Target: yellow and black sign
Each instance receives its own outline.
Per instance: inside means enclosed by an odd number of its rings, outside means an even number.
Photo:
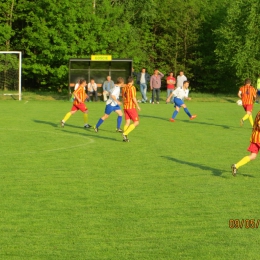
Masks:
[[[111,61],[112,59],[112,55],[91,55],[91,60],[94,61]]]

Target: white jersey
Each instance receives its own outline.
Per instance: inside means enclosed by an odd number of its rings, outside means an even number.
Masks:
[[[185,89],[185,91],[183,88],[177,87],[179,88],[176,88],[173,92],[174,97],[176,97],[180,99],[184,100],[184,98],[188,98],[189,93],[189,89]]]
[[[116,85],[115,84],[114,88],[111,89],[111,94],[110,92],[109,99],[106,101],[106,105],[111,104],[109,105],[114,106],[119,105],[112,99],[111,95],[115,96],[118,101],[120,94],[120,87]]]
[[[177,77],[177,83],[176,87],[179,88],[177,87],[182,87],[183,86],[183,82],[186,81],[187,81],[187,77],[184,75],[180,76],[179,74]]]

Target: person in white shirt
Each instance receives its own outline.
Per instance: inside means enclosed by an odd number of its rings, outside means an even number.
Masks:
[[[88,96],[89,98],[91,93],[92,94],[93,100],[94,102],[94,95],[95,97],[95,101],[98,101],[98,95],[97,88],[97,84],[96,84],[94,79],[91,79],[90,82],[89,82],[87,87],[88,91]],[[89,100],[90,101],[91,101],[90,97]]]
[[[120,128],[122,121],[122,115],[123,115],[120,107],[121,103],[119,100],[120,92],[120,87],[123,87],[124,83],[124,79],[121,77],[120,76],[117,80],[117,82],[113,88],[111,89],[111,93],[108,100],[106,102],[105,112],[104,116],[100,118],[96,125],[94,127],[95,132],[98,132],[98,130],[100,126],[109,116],[113,111],[117,113],[118,115],[117,122],[117,126],[116,131],[121,133],[123,132],[121,128]]]
[[[167,102],[171,102],[170,101],[173,95],[174,97],[173,101],[174,101],[175,110],[171,118],[170,119],[171,122],[175,122],[175,119],[181,107],[183,107],[186,114],[189,116],[190,120],[196,119],[197,115],[191,115],[187,107],[184,102],[185,98],[187,100],[192,100],[190,99],[192,98],[188,97],[189,93],[189,88],[188,90],[189,85],[189,81],[184,81],[183,86],[181,87],[176,88],[172,93],[167,99]]]
[[[177,87],[182,87],[185,80],[186,81],[187,81],[187,77],[185,76],[183,71],[180,71],[178,76],[177,77],[177,82],[176,87],[179,88]]]

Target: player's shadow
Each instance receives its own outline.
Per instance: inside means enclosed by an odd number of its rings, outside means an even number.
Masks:
[[[200,164],[190,162],[186,161],[180,160],[179,159],[167,156],[161,156],[161,157],[174,162],[182,164],[187,165],[204,170],[209,171],[211,171],[213,175],[219,177],[223,178],[227,178],[226,176],[222,176],[223,172],[227,172],[226,170],[222,170]]]
[[[58,125],[57,123],[47,121],[37,120],[32,120],[36,123],[49,125],[55,127],[59,126]]]

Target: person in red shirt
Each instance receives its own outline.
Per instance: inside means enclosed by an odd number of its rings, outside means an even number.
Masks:
[[[238,169],[239,168],[252,160],[256,159],[258,153],[260,149],[260,111],[258,111],[254,121],[253,128],[250,140],[250,144],[247,150],[252,153],[248,156],[246,156],[237,163],[236,164],[232,164],[231,168],[232,170],[232,175],[235,177]]]
[[[174,76],[173,78],[173,73],[171,72],[170,71],[169,75],[166,80],[167,80],[167,98],[168,98],[175,88],[175,86],[176,80]],[[166,104],[168,103],[166,99]]]
[[[70,117],[72,115],[78,111],[79,110],[83,112],[84,126],[85,128],[89,128],[91,127],[88,123],[88,109],[84,103],[85,101],[88,97],[85,91],[86,84],[86,80],[84,79],[80,79],[78,88],[73,92],[74,100],[73,105],[70,112],[69,111],[61,121],[61,127],[64,127],[65,123]]]
[[[243,126],[245,120],[248,119],[253,127],[253,122],[252,113],[254,101],[256,98],[256,89],[252,86],[251,85],[251,80],[246,78],[244,86],[240,87],[238,94],[238,96],[241,100],[242,98],[242,103],[243,107],[246,112],[246,114],[240,121],[240,125]]]
[[[137,102],[136,95],[136,89],[133,85],[133,78],[129,76],[128,80],[128,84],[122,89],[122,95],[124,106],[124,112],[126,123],[125,121],[124,131],[122,135],[123,137],[123,141],[125,142],[129,142],[128,135],[130,132],[134,130],[137,125],[138,127],[139,121],[139,119],[138,114],[136,108],[140,111],[141,109],[138,104]],[[131,119],[134,123],[130,125]]]

